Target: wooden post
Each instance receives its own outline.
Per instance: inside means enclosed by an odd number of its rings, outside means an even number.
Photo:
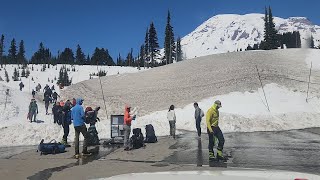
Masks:
[[[308,84],[307,93],[306,102],[308,102],[308,95],[310,84],[311,75],[312,67],[312,61],[311,64],[309,75],[309,79]]]

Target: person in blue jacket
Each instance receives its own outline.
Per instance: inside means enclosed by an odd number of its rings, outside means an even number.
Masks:
[[[73,121],[74,126],[75,130],[75,158],[79,158],[79,137],[80,133],[84,136],[84,140],[83,147],[82,155],[90,155],[90,154],[87,150],[87,137],[88,139],[87,129],[85,123],[85,114],[84,110],[82,106],[83,103],[83,99],[79,98],[77,99],[76,100],[76,104],[71,110],[71,118]]]

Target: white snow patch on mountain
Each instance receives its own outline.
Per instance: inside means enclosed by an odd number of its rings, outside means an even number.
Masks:
[[[226,14],[222,15],[217,15],[209,19],[202,24],[189,34],[182,38],[181,42],[183,53],[186,59],[220,53],[233,52],[241,49],[245,50],[249,44],[252,46],[257,43],[260,43],[264,38],[264,14],[248,14],[244,15],[230,14]],[[276,25],[276,29],[281,33],[288,32],[299,31],[301,35],[301,42],[303,47],[307,47],[308,40],[311,35],[314,37],[316,46],[320,45],[320,26],[312,24],[306,17],[291,17],[287,19],[276,17],[273,18]]]

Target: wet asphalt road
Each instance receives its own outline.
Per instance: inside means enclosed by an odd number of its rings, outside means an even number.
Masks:
[[[232,157],[224,164],[218,164],[218,166],[232,167],[251,168],[286,170],[298,172],[305,172],[320,175],[320,128],[311,128],[309,129],[284,131],[276,132],[264,132],[242,133],[229,133],[224,135],[226,141],[224,149],[224,153]],[[197,139],[195,133],[186,133],[178,138],[178,143],[171,147],[171,148],[180,150],[164,160],[167,162],[177,164],[193,164],[199,166],[204,166],[209,165],[208,156],[208,138],[206,134],[203,134],[201,140]]]

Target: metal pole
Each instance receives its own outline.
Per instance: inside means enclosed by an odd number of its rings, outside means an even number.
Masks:
[[[307,93],[306,102],[308,102],[308,94],[310,85],[310,81],[312,68],[312,61],[311,64],[309,75],[309,79],[308,84]]]
[[[98,76],[101,90],[104,103],[105,111],[107,117],[107,111],[106,104],[104,96],[104,92],[102,86],[101,79],[99,73],[98,71]],[[98,67],[98,61],[97,64],[97,69],[99,72]]]
[[[266,103],[268,111],[270,112],[270,110],[266,96],[263,86],[260,76],[257,66],[256,64],[256,68],[258,76],[261,86],[261,87],[263,91]]]

